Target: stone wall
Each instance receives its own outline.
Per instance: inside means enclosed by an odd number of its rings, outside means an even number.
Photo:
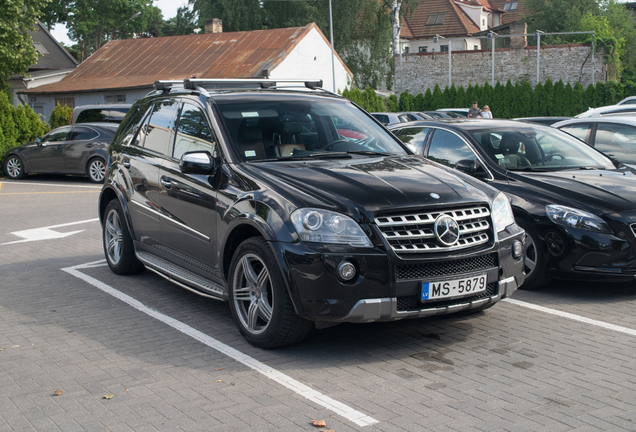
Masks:
[[[448,83],[448,53],[414,53],[395,58],[395,81],[394,92],[407,91],[412,94],[422,93],[438,84],[443,89]],[[542,46],[540,50],[540,81],[544,83],[549,76],[554,83],[560,79],[573,85],[579,80],[585,89],[592,81],[592,69],[591,48],[589,44],[562,45]],[[509,78],[513,82],[526,79],[534,86],[536,82],[537,60],[536,45],[520,49],[495,49],[495,83],[498,79],[503,85]],[[492,74],[492,63],[491,50],[452,52],[452,81],[457,86],[461,84],[466,87],[470,84],[490,82]],[[594,82],[606,81],[607,69],[603,62],[603,52],[594,54]]]

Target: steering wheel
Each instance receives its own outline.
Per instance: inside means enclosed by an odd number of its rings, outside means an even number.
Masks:
[[[522,154],[518,153],[516,155],[518,158],[518,166],[523,167],[528,167],[532,165],[528,158]]]
[[[548,160],[552,160],[556,157],[557,157],[562,160],[564,160],[566,157],[562,153],[554,152],[547,155],[546,154],[546,159]]]
[[[349,143],[349,141],[345,139],[339,139],[327,144],[324,148],[323,146],[323,150],[332,151],[335,146],[342,143]]]

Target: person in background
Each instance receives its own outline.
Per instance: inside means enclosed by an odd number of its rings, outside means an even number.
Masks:
[[[483,109],[481,113],[481,118],[493,118],[493,115],[488,105],[484,105]]]
[[[474,100],[472,108],[469,109],[467,118],[481,118],[481,111],[478,106],[478,102]]]

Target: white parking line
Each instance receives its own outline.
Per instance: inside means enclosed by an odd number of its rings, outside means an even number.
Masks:
[[[378,421],[362,413],[315,390],[261,362],[175,319],[151,308],[131,297],[92,277],[80,272],[79,270],[106,265],[105,259],[98,261],[60,269],[70,274],[77,277],[148,315],[218,351],[273,380],[303,397],[319,405],[332,411],[359,426],[375,425]]]
[[[507,298],[502,300],[502,301],[542,312],[569,319],[600,327],[634,336],[636,336],[636,330],[629,328],[616,325],[601,321],[595,320],[578,315],[558,310],[545,307],[522,301]]]
[[[37,241],[62,238],[82,232],[83,230],[62,233],[52,230],[53,228],[57,228],[93,222],[99,221],[99,218],[92,219],[50,226],[20,231],[9,233],[24,239],[0,244],[1,245],[7,245],[26,242]]]
[[[0,185],[1,184],[9,185],[7,184],[16,185],[34,185],[43,186],[62,187],[85,188],[93,188],[100,189],[103,187],[99,186],[80,185],[70,184],[66,185],[62,184],[36,183],[27,181],[0,181]]]

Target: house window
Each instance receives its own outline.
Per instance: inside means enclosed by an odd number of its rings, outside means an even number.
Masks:
[[[518,1],[509,1],[504,4],[504,11],[517,11],[518,9]]]
[[[67,97],[65,98],[55,98],[55,105],[67,106],[72,109],[76,108],[75,107],[75,104],[74,97]]]
[[[482,26],[485,27],[486,25],[486,21],[483,17],[482,19]]]
[[[404,52],[405,54],[409,54],[410,50],[411,49],[407,46],[404,47]]]
[[[494,14],[494,27],[496,27],[500,25],[500,15],[498,14]]]
[[[37,50],[39,54],[44,55],[49,55],[50,53],[48,51],[41,42],[33,42],[33,47]]]
[[[479,45],[474,45],[474,50],[480,50],[480,49]]]
[[[449,45],[441,45],[440,47],[440,51],[443,52],[448,52],[449,50]]]
[[[420,46],[418,49],[420,53],[424,53],[428,52],[428,47],[426,46]]]
[[[430,14],[427,20],[426,25],[442,25],[444,21],[446,14],[447,13],[432,13],[434,14]]]
[[[126,101],[126,95],[124,94],[118,94],[114,95],[105,95],[105,103],[110,104],[125,103]]]

